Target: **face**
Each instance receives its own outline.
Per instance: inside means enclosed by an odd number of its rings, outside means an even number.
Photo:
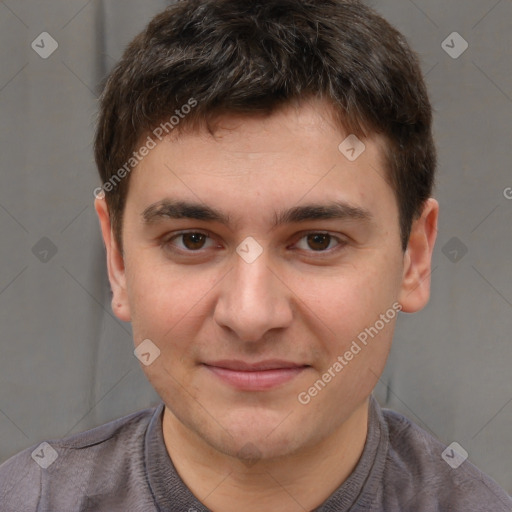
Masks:
[[[220,452],[236,456],[252,445],[262,459],[289,454],[311,447],[340,428],[357,408],[364,404],[382,372],[390,348],[397,310],[413,311],[420,308],[428,297],[428,275],[436,218],[436,203],[431,201],[413,227],[410,245],[405,255],[401,249],[397,203],[392,189],[384,178],[383,141],[376,137],[364,139],[365,150],[351,162],[338,147],[348,135],[333,123],[328,104],[313,101],[285,108],[266,118],[225,116],[212,135],[205,130],[160,141],[132,172],[123,221],[123,257],[113,240],[104,201],[96,200],[107,248],[114,310],[120,319],[132,322],[136,347],[148,338],[160,351],[160,355],[143,370],[167,406],[166,417],[178,422]]]

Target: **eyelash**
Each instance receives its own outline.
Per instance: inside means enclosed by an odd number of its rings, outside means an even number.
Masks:
[[[192,230],[188,231],[182,231],[175,233],[170,237],[165,238],[162,242],[161,246],[165,249],[168,249],[173,252],[184,255],[195,255],[193,254],[201,255],[206,249],[202,249],[194,250],[177,248],[173,246],[172,242],[181,237],[188,234],[199,234],[204,236],[213,241],[213,238],[209,232],[198,230]],[[337,245],[333,248],[325,250],[321,250],[317,251],[311,250],[305,252],[318,255],[317,257],[322,257],[322,255],[332,255],[332,253],[342,249],[348,244],[347,240],[341,237],[325,231],[308,231],[301,235],[294,244],[295,245],[300,241],[311,235],[328,235],[333,240],[337,242]]]

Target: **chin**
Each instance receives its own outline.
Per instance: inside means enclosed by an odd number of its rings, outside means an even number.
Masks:
[[[217,450],[241,460],[247,460],[250,464],[257,460],[267,460],[275,458],[288,456],[299,450],[309,441],[304,438],[305,433],[298,423],[288,423],[283,421],[288,415],[280,413],[280,415],[274,414],[266,422],[263,418],[248,414],[243,418],[238,417],[231,425],[224,421],[223,425],[226,430],[221,433],[217,443],[210,443]]]
[[[212,445],[216,450],[239,460],[248,466],[252,466],[259,461],[266,461],[278,458],[286,457],[292,455],[301,448],[301,442],[294,434],[277,436],[273,440],[266,436],[258,436],[253,432],[251,436],[234,437],[227,439],[223,442]]]

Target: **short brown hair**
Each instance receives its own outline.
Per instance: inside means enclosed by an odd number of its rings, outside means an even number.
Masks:
[[[103,184],[110,182],[112,186],[103,187],[116,239],[121,247],[122,218],[129,182],[128,177],[112,182],[130,159],[140,140],[159,125],[171,128],[170,118],[184,105],[195,105],[186,116],[180,116],[176,129],[196,127],[224,113],[267,114],[292,101],[311,96],[329,99],[345,130],[363,138],[370,132],[380,133],[386,142],[387,179],[395,192],[399,210],[402,247],[406,249],[413,221],[432,192],[436,163],[436,157],[432,134],[432,111],[418,60],[401,34],[371,9],[358,1],[334,0],[184,0],[171,6],[154,18],[143,32],[132,41],[108,79],[102,96],[95,142],[95,158]]]

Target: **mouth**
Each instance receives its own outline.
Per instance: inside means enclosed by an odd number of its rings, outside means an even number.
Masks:
[[[290,381],[310,367],[309,365],[280,360],[268,360],[255,363],[250,363],[238,360],[222,360],[202,364],[206,369],[223,382],[239,390],[254,391],[259,391],[268,390],[285,384]]]

